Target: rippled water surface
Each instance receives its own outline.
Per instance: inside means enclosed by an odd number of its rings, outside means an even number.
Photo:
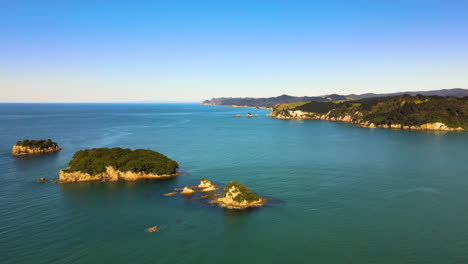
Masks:
[[[436,133],[375,129],[360,129],[348,124],[320,121],[297,121],[277,120],[264,116],[267,112],[244,108],[213,107],[189,104],[0,104],[0,263],[296,263],[468,263],[468,133]],[[185,175],[170,180],[128,183],[38,184],[37,178],[55,179],[76,150],[95,147],[147,148],[161,152],[178,161]],[[177,187],[196,184],[202,176],[219,183],[236,180],[247,185],[261,195],[271,197],[274,201],[266,207],[249,211],[231,212],[188,197],[162,195]],[[10,148],[17,140],[51,138],[64,149],[59,153],[19,157],[10,156]],[[160,232],[146,233],[144,229],[156,225],[161,227]],[[245,118],[247,112],[258,113],[259,117]],[[232,117],[239,112],[243,117]]]

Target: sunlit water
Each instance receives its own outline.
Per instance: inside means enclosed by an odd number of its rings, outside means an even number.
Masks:
[[[320,121],[297,121],[277,120],[264,116],[268,112],[244,108],[213,107],[190,104],[170,105],[142,104],[0,104],[0,263],[305,263],[468,263],[468,133],[433,133],[377,129],[361,129],[348,124]],[[76,150],[94,147],[109,147],[142,148],[156,150],[178,161],[185,175],[170,180],[128,183],[39,184],[37,178],[56,179]],[[211,206],[202,200],[179,196],[163,197],[177,187],[197,184],[202,176],[219,183],[226,183],[231,179],[245,184],[260,194],[274,200],[265,207],[248,211],[234,212]],[[64,149],[59,153],[19,157],[10,156],[11,147],[17,140],[53,138]],[[147,233],[144,229],[156,225],[162,228],[159,232]],[[260,115],[254,118],[245,118],[247,112]],[[243,117],[232,117],[239,112]]]

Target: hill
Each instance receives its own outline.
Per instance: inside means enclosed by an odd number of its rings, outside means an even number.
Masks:
[[[276,118],[291,119],[318,119],[356,123],[363,127],[371,127],[431,130],[464,131],[468,131],[468,96],[462,98],[454,97],[429,96],[419,95],[415,96],[407,95],[392,97],[380,97],[334,103],[335,102],[313,102],[303,103],[281,104],[274,107],[271,116]]]
[[[222,106],[260,107],[265,107],[269,108],[279,104],[298,102],[308,102],[312,101],[323,102],[333,102],[349,100],[358,100],[366,98],[383,97],[396,96],[405,94],[414,95],[420,94],[428,96],[432,95],[461,97],[468,96],[468,89],[455,88],[453,89],[447,89],[427,91],[404,92],[381,94],[368,93],[362,94],[354,94],[344,95],[334,94],[319,96],[305,96],[301,97],[285,95],[285,94],[276,97],[262,98],[239,98],[229,97],[213,98],[209,100],[205,100],[201,104],[205,105]]]

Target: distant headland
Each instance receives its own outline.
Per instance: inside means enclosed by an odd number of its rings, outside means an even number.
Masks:
[[[118,148],[97,148],[93,149],[81,150],[75,153],[67,168],[60,171],[58,182],[106,181],[116,181],[120,180],[129,181],[134,181],[140,179],[153,179],[173,177],[178,175],[177,170],[179,166],[177,162],[156,151],[141,149],[134,150]]]
[[[247,97],[241,98],[229,97],[213,98],[209,100],[205,100],[200,104],[204,105],[220,106],[243,107],[256,107],[271,108],[278,104],[301,102],[309,102],[313,101],[322,102],[335,102],[353,100],[358,100],[367,98],[384,97],[392,97],[406,94],[411,95],[415,95],[419,94],[429,96],[435,95],[440,96],[446,96],[461,97],[468,96],[468,89],[456,88],[448,89],[425,91],[415,91],[391,93],[379,94],[372,93],[358,94],[350,94],[346,95],[332,94],[320,96],[305,96],[301,97],[295,96],[283,95],[275,97],[261,98],[251,98]]]
[[[468,95],[462,98],[454,97],[429,96],[419,95],[413,96],[409,95],[400,95],[402,96],[390,97],[370,98],[358,100],[339,102],[319,102],[313,101],[305,103],[301,102],[285,104],[279,104],[274,107],[270,115],[275,118],[282,119],[315,119],[353,123],[358,124],[362,127],[373,128],[383,128],[440,131],[468,131]]]
[[[18,141],[12,148],[12,155],[21,155],[36,154],[52,152],[56,152],[61,150],[57,143],[52,141],[51,139],[43,140],[29,140],[27,139],[22,141]]]

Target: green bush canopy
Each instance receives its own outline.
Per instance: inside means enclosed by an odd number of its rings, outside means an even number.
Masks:
[[[92,149],[82,150],[76,152],[68,164],[68,168],[63,171],[68,172],[74,172],[78,171],[94,175],[104,172],[107,166],[111,166],[115,169],[124,172],[129,171],[137,173],[148,173],[160,175],[165,175],[174,174],[179,166],[177,162],[160,153],[151,150],[139,149],[134,150],[118,148],[96,148]]]
[[[455,128],[460,127],[468,130],[468,96],[463,98],[419,95],[414,96],[406,95],[391,97],[369,98],[336,103],[332,102],[310,102],[294,107],[288,108],[291,110],[299,110],[309,113],[323,114],[328,113],[328,116],[337,118],[349,115],[354,116],[356,122],[369,122],[378,125],[385,125],[398,124],[406,126],[417,126],[428,123],[442,122],[449,127]],[[273,114],[289,115],[289,111],[283,109],[285,106],[276,106],[273,110]],[[359,112],[361,115],[354,115]]]
[[[232,199],[237,202],[241,202],[245,200],[250,203],[251,202],[257,201],[261,198],[260,197],[254,193],[251,189],[246,187],[245,185],[237,183],[236,181],[230,181],[226,187],[224,189],[224,195],[226,195],[232,187],[236,187],[239,192],[237,196]]]
[[[20,146],[32,148],[36,148],[45,149],[51,147],[56,147],[58,146],[56,142],[54,142],[50,139],[44,140],[31,140],[25,139],[27,140],[19,141],[16,144],[16,146]]]

